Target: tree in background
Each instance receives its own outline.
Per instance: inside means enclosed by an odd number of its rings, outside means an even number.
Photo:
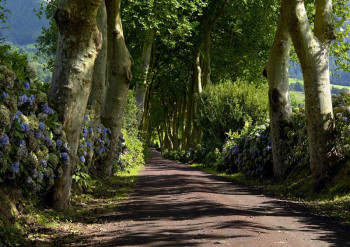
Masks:
[[[116,158],[116,152],[118,140],[121,133],[124,112],[126,107],[129,85],[132,78],[131,68],[132,64],[132,59],[125,43],[121,18],[121,0],[106,0],[107,16],[107,44],[108,42],[107,49],[107,74],[106,97],[101,120],[104,125],[112,130],[111,145],[103,168],[104,174],[108,179],[112,173],[112,168]]]
[[[102,35],[102,46],[95,61],[94,67],[94,71],[91,89],[88,102],[88,108],[90,112],[93,129],[97,129],[101,121],[101,117],[105,101],[106,93],[107,66],[107,55],[108,51],[107,32],[107,12],[106,8],[105,1],[102,1],[97,16],[97,25]],[[87,163],[90,171],[94,176],[98,176],[97,172],[99,168],[94,165],[94,151],[92,148],[89,152]],[[95,136],[91,139],[94,144],[96,133],[91,133]]]
[[[285,146],[288,140],[288,137],[285,128],[290,125],[292,118],[292,111],[289,93],[289,74],[288,72],[290,56],[289,58],[291,41],[286,16],[284,2],[282,3],[275,39],[271,49],[268,62],[266,66],[266,74],[269,85],[269,105],[270,121],[274,167],[274,175],[276,179],[281,180],[285,177],[288,163],[286,159],[287,154]]]

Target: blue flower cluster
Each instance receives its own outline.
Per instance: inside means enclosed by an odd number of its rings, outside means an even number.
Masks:
[[[92,163],[96,166],[101,165],[104,161],[110,148],[110,136],[111,132],[106,128],[100,124],[98,126],[94,126],[93,122],[89,119],[91,119],[87,114],[83,118],[83,123],[78,151],[78,155],[80,164],[75,172],[79,172],[88,162]]]
[[[0,121],[0,162],[2,169],[0,171],[0,177],[3,182],[10,180],[14,181],[27,190],[36,192],[45,191],[53,185],[54,181],[54,177],[60,174],[59,168],[61,163],[67,162],[68,152],[68,145],[65,139],[64,133],[60,130],[59,123],[57,123],[47,117],[56,113],[48,106],[45,93],[38,91],[33,82],[22,82],[16,81],[11,87],[3,88],[0,87],[0,114],[4,117],[4,121]]]
[[[257,177],[270,176],[272,173],[272,154],[271,139],[269,136],[269,128],[268,123],[264,125],[258,126],[252,129],[243,135],[231,137],[225,146],[225,150],[223,153],[224,158],[220,164],[218,164],[218,170],[228,173],[242,172],[251,177]]]

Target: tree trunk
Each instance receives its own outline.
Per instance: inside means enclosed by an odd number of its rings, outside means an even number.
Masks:
[[[132,60],[129,52],[126,46],[123,33],[120,9],[121,0],[106,0],[108,31],[108,54],[107,95],[102,116],[102,121],[105,126],[111,129],[112,133],[110,141],[110,149],[108,152],[105,162],[103,171],[106,178],[110,178],[113,166],[116,160],[116,152],[118,140],[121,132],[122,124],[127,101],[127,97],[129,86],[132,76],[131,72]]]
[[[187,105],[186,122],[184,140],[184,150],[188,150],[190,148],[194,146],[193,134],[194,120],[195,106],[196,108],[195,98],[195,94],[202,92],[201,76],[200,57],[200,53],[197,49],[194,53],[193,73],[188,98]]]
[[[211,66],[211,57],[210,59],[211,53],[211,27],[207,25],[204,25],[203,27],[204,31],[204,35],[203,52],[203,59],[202,63],[203,63],[202,67],[203,72],[202,83],[203,88],[210,84]]]
[[[144,113],[145,97],[147,89],[147,78],[149,70],[152,51],[153,42],[155,34],[155,30],[151,29],[147,32],[144,42],[143,46],[142,59],[140,70],[140,79],[136,84],[136,99],[137,105],[140,110],[142,114]],[[138,121],[140,125],[141,119],[141,118]]]
[[[284,178],[287,170],[286,149],[286,145],[288,138],[284,128],[291,124],[292,112],[289,93],[289,72],[288,74],[290,47],[291,41],[286,18],[285,7],[282,6],[274,42],[270,52],[269,59],[266,68],[267,76],[269,84],[269,102],[270,124],[271,129],[274,175],[275,179],[280,180]]]
[[[98,28],[102,34],[103,39],[103,43],[95,62],[93,78],[91,91],[88,103],[88,107],[91,112],[91,119],[94,130],[96,130],[101,119],[101,116],[105,99],[105,89],[107,58],[107,16],[105,3],[106,2],[102,1],[97,16],[97,24]],[[90,171],[94,174],[95,170],[94,168],[92,171],[94,149],[90,149],[87,160],[87,165]]]
[[[330,168],[334,160],[335,155],[334,145],[332,132],[334,127],[334,120],[332,106],[330,87],[329,66],[329,55],[331,42],[334,38],[333,30],[331,25],[332,11],[332,0],[316,0],[315,33],[311,29],[305,8],[304,1],[296,0],[286,0],[286,9],[289,29],[296,52],[300,61],[303,74],[305,91],[306,107],[306,118],[309,144],[310,154],[310,167],[315,180],[315,185],[317,189],[323,186],[328,177]]]
[[[70,149],[69,155],[70,159],[68,163],[61,165],[62,175],[55,178],[55,188],[53,202],[54,207],[61,209],[65,209],[69,207],[69,202],[72,180],[72,174],[74,170],[77,159],[77,151],[80,133],[84,114],[86,109],[92,82],[94,63],[99,50],[102,45],[102,36],[97,27],[96,22],[97,13],[101,0],[66,0],[61,2],[55,14],[55,18],[59,31],[57,52],[53,76],[49,94],[50,103],[55,106],[57,111],[68,141]]]
[[[157,129],[159,139],[160,143],[160,147],[163,151],[165,149],[164,146],[164,139],[162,130],[161,126],[158,126]]]

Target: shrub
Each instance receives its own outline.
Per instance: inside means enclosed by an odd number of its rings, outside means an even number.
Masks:
[[[197,120],[202,128],[203,132],[202,145],[208,147],[212,150],[222,147],[223,144],[226,138],[226,133],[230,130],[239,131],[243,129],[246,121],[251,121],[254,125],[265,121],[268,114],[268,108],[267,87],[264,85],[257,85],[243,81],[238,81],[234,83],[228,82],[217,85],[209,85],[203,92],[200,97],[197,112]]]
[[[69,147],[65,134],[54,110],[49,107],[47,100],[47,93],[49,84],[36,81],[35,74],[28,65],[26,57],[0,46],[0,182],[14,185],[23,189],[26,194],[37,195],[46,194],[52,187],[54,183],[54,178],[62,175],[62,168],[69,160]],[[89,180],[88,160],[93,156],[93,162],[97,167],[103,163],[109,150],[111,131],[101,124],[94,126],[90,120],[89,111],[84,117],[81,129],[78,151],[78,162],[73,176],[75,181],[84,182]],[[115,152],[123,153],[122,157],[117,156],[116,165],[123,167],[123,162],[120,158],[128,165],[135,163],[143,163],[143,145],[137,138],[137,108],[131,92],[129,96],[124,125],[127,129],[123,130],[126,140],[121,139],[120,145]],[[3,62],[8,58],[12,58],[11,62]]]

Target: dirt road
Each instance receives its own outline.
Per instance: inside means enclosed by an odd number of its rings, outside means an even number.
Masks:
[[[219,177],[202,172],[187,166],[163,159],[158,152],[152,149],[150,162],[142,171],[134,193],[118,212],[106,216],[102,219],[105,223],[103,231],[92,231],[83,237],[81,246],[241,246],[248,247],[267,246],[291,246],[295,247],[328,246],[350,246],[350,233],[349,229],[336,224],[327,218],[314,216],[309,213],[301,206],[255,193],[243,187],[235,185]]]

